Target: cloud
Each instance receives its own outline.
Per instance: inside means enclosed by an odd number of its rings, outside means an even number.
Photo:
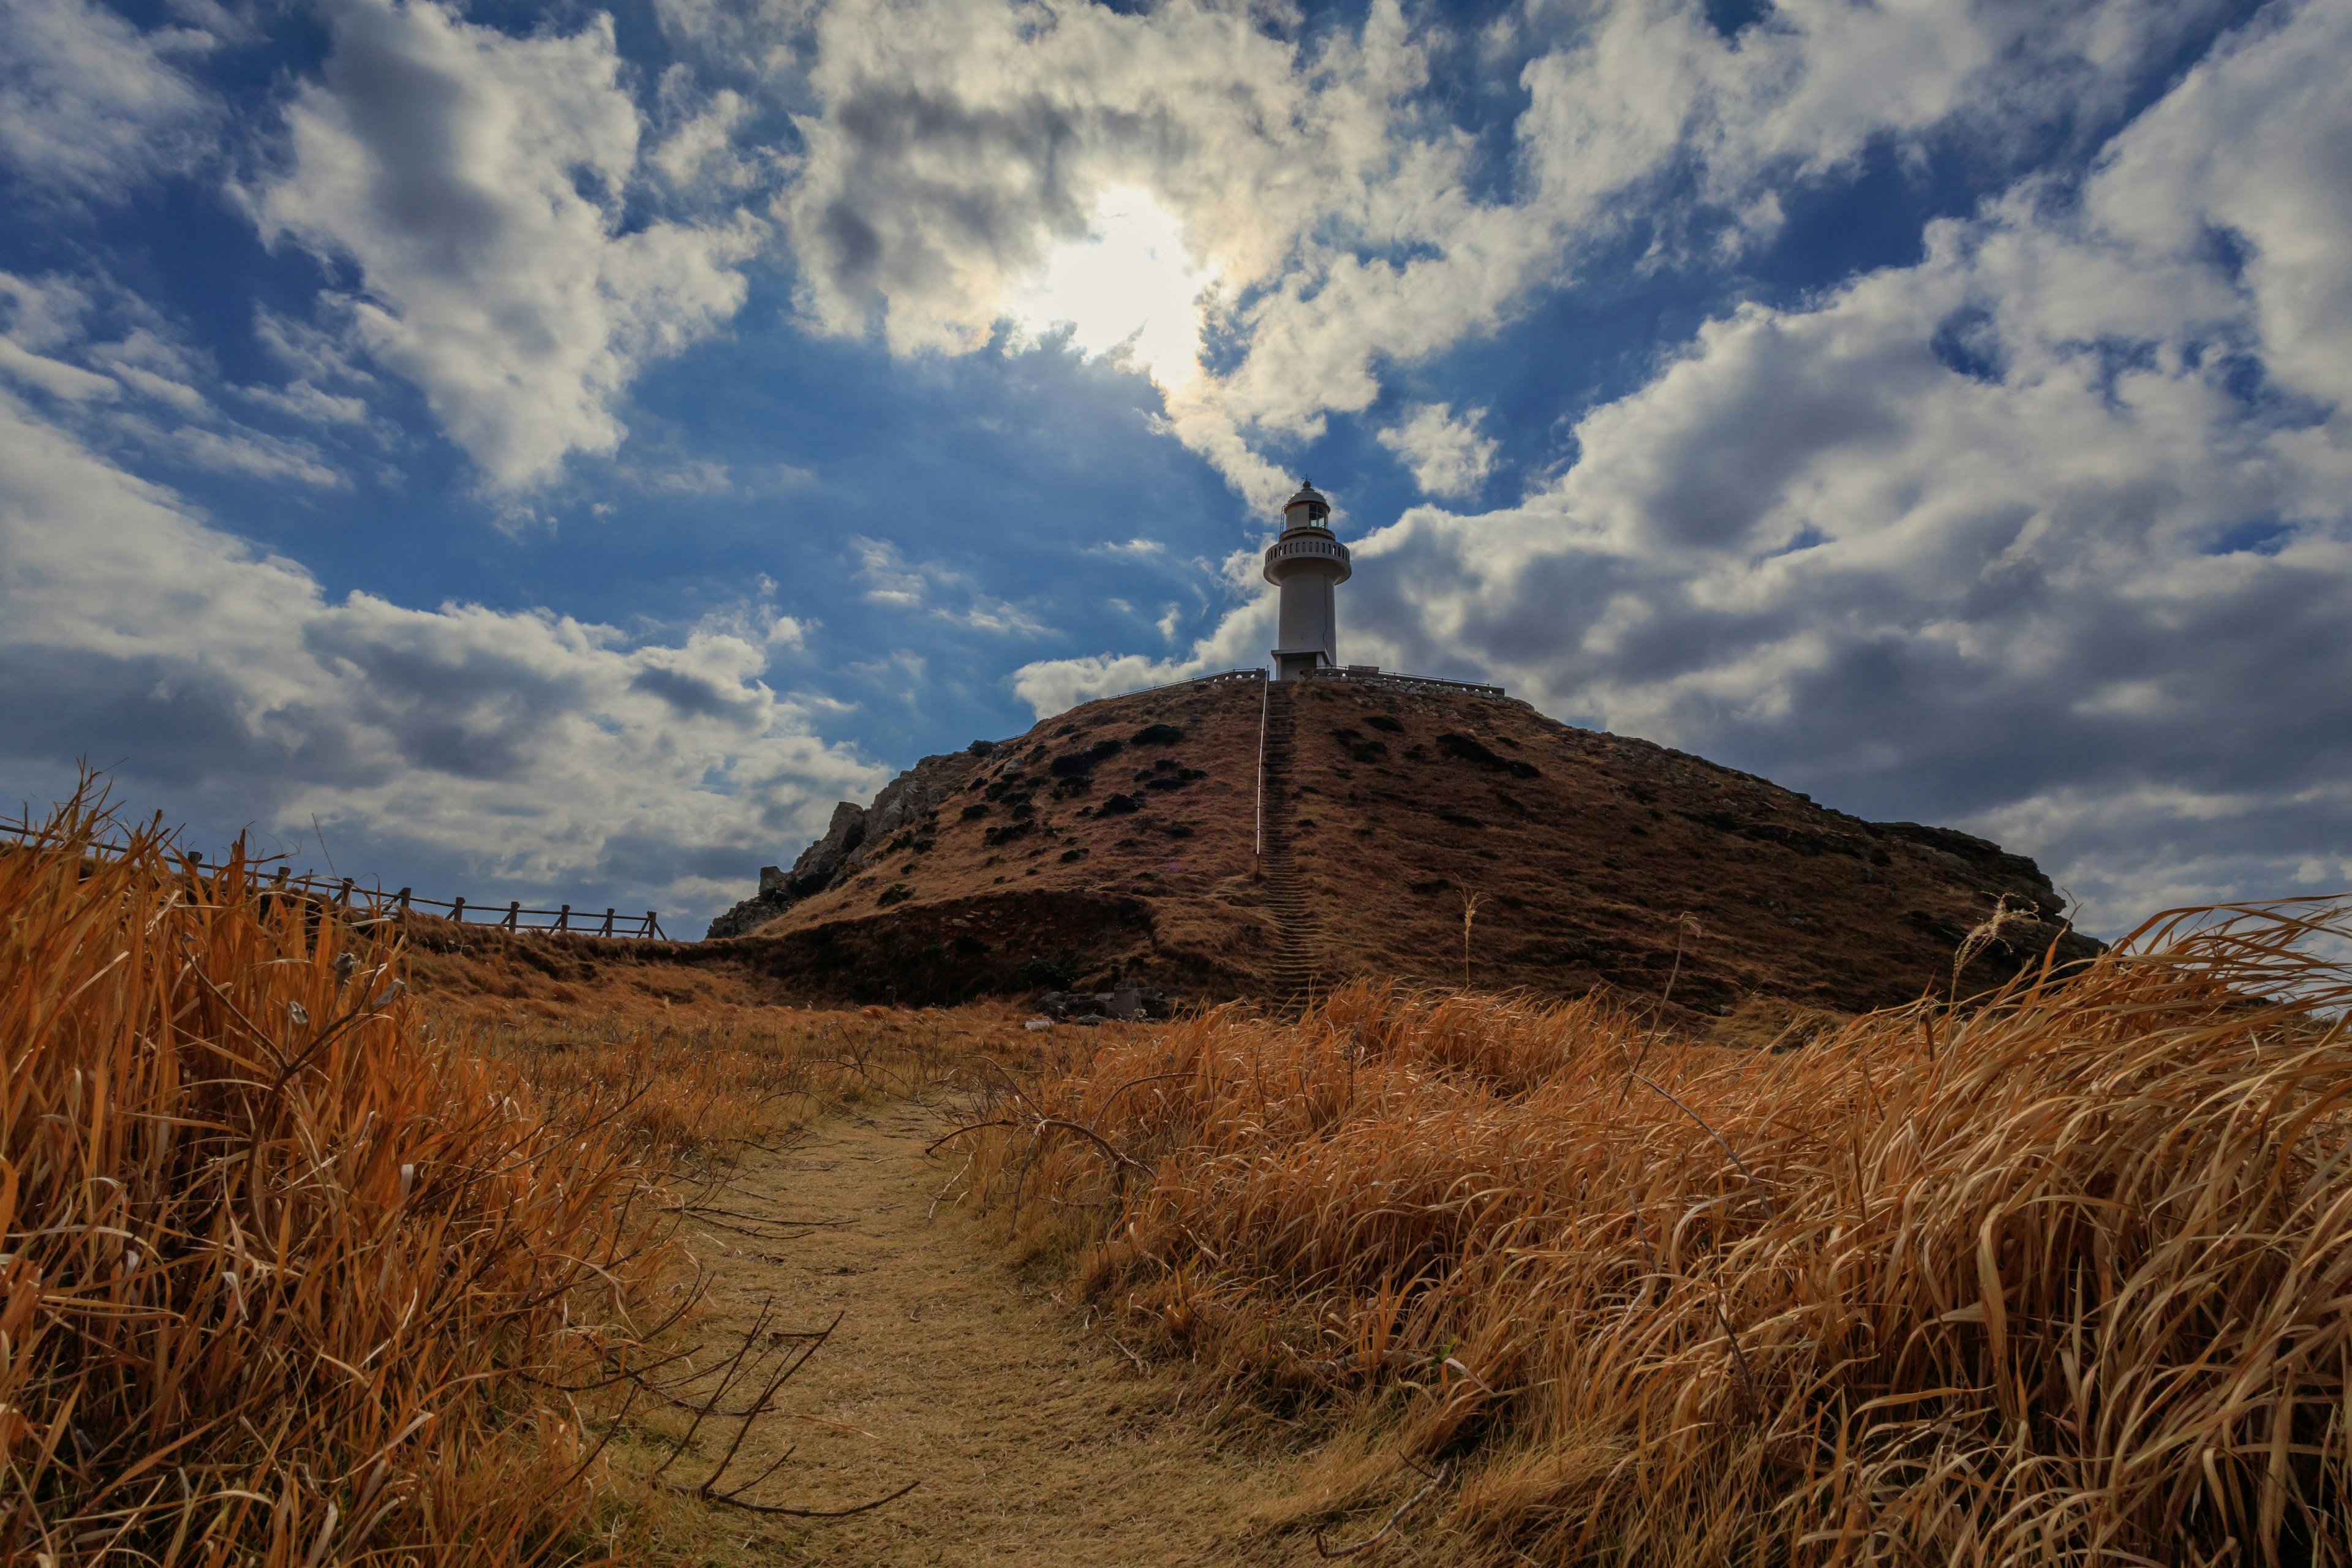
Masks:
[[[215,402],[221,380],[210,355],[190,345],[179,327],[143,300],[103,279],[22,278],[0,272],[0,306],[6,313],[0,333],[0,376],[54,398],[53,409],[84,439],[110,448],[142,450],[190,468],[327,489],[348,488],[349,481],[312,443],[257,430],[227,416]],[[298,382],[291,388],[236,387],[228,390],[259,407],[323,424],[365,419],[364,405]]]
[[[185,426],[175,433],[173,444],[186,459],[198,467],[222,472],[240,473],[266,479],[283,479],[322,489],[348,489],[349,481],[340,473],[317,460],[315,451],[303,443],[288,441],[252,432],[224,433]]]
[[[2339,67],[2352,52],[2352,12],[2338,3],[2271,7],[2242,37],[2199,66],[2109,153],[2089,195],[2101,226],[2146,247],[2180,255],[2196,254],[2222,236],[2242,249],[2243,285],[2252,292],[2263,364],[2282,385],[2341,408],[2352,401],[2352,169]]]
[[[69,404],[119,398],[122,386],[113,378],[52,355],[77,347],[84,338],[83,319],[91,307],[87,292],[57,278],[30,279],[0,271],[0,304],[5,304],[7,321],[0,331],[0,374]]]
[[[2352,659],[2352,428],[2338,341],[2352,248],[2338,242],[2352,107],[2324,85],[2352,43],[2344,8],[2312,6],[2232,37],[2114,140],[2078,192],[2031,178],[1972,219],[1931,225],[1923,262],[1862,276],[1797,309],[1744,306],[1711,321],[1645,385],[1578,422],[1579,461],[1521,504],[1472,517],[1425,505],[1360,542],[1340,615],[1349,660],[1500,679],[1549,710],[1737,761],[1866,813],[1959,820],[2038,854],[2111,931],[2164,900],[2276,892],[2352,863],[2352,689],[2340,677]],[[1158,670],[1106,659],[1029,667],[1020,685],[1049,701]],[[1255,601],[1202,647],[1243,647],[1265,611]]]
[[[1041,636],[1048,629],[1018,605],[981,594],[967,575],[936,562],[908,563],[896,543],[862,537],[850,541],[858,557],[857,576],[866,584],[865,599],[983,632],[1021,637]],[[958,603],[943,604],[938,601],[942,593]]]
[[[218,117],[218,105],[184,76],[175,61],[211,50],[216,40],[200,28],[166,27],[142,32],[112,11],[87,0],[0,0],[0,163],[53,199],[116,201],[145,180],[192,166],[205,153],[205,133]]]
[[[1403,460],[1424,494],[1445,497],[1462,497],[1475,494],[1491,472],[1498,443],[1477,433],[1486,410],[1474,408],[1464,417],[1455,419],[1449,404],[1415,405],[1402,423],[1378,433],[1379,443]]]
[[[95,399],[111,399],[121,395],[121,385],[111,378],[31,352],[12,338],[0,337],[0,374],[68,401],[79,402]]]
[[[467,22],[425,0],[345,0],[334,9],[334,43],[320,80],[304,85],[286,111],[287,170],[255,197],[263,233],[357,265],[362,285],[343,300],[352,339],[379,363],[419,385],[439,423],[497,487],[513,490],[548,479],[570,452],[612,453],[626,433],[615,406],[642,365],[709,336],[735,314],[746,291],[738,266],[759,247],[759,225],[740,215],[703,223],[632,219],[626,200],[640,172],[642,120],[625,89],[610,17],[599,16],[578,33],[516,38]]]
[[[737,134],[752,114],[751,103],[732,89],[721,89],[701,103],[695,100],[690,70],[677,64],[663,74],[661,96],[672,125],[647,157],[647,163],[675,189],[690,192],[711,186],[742,190],[760,181],[760,172],[738,147]]]
[[[772,651],[798,642],[799,625],[766,614],[756,626],[714,622],[670,641],[646,640],[545,611],[504,611],[459,602],[417,610],[362,592],[332,600],[307,571],[199,521],[173,494],[116,468],[18,400],[0,393],[0,755],[18,777],[63,778],[78,755],[111,765],[137,795],[227,832],[247,820],[291,834],[317,813],[372,869],[423,882],[427,876],[591,889],[707,907],[757,864],[819,830],[834,799],[876,788],[887,773],[813,734],[804,706],[776,694],[761,678]]]
[[[237,388],[239,395],[290,418],[313,425],[365,424],[371,417],[366,402],[362,398],[328,393],[305,379],[298,379],[282,388],[254,386]]]
[[[1380,399],[1385,365],[1419,362],[1494,331],[1538,289],[1571,281],[1592,256],[1637,229],[1652,234],[1652,266],[1720,267],[1778,226],[1781,193],[1837,175],[1875,144],[1919,150],[1932,134],[1965,139],[1981,162],[2018,159],[2060,127],[2110,110],[2157,68],[2204,6],[1788,4],[1727,38],[1697,3],[1616,0],[1490,29],[1475,68],[1445,28],[1375,0],[1360,23],[1293,44],[1245,8],[1184,0],[1132,12],[1050,0],[1020,5],[957,0],[842,0],[813,25],[801,174],[777,204],[803,270],[804,313],[823,331],[880,333],[896,353],[966,352],[994,341],[1000,322],[1028,320],[1038,282],[1101,230],[1105,200],[1141,200],[1170,217],[1194,277],[1214,279],[1200,329],[1220,344],[1214,374],[1162,343],[1148,357],[1166,400],[1168,426],[1261,510],[1286,493],[1282,451]],[[1520,94],[1506,167],[1423,91],[1442,65]]]
[[[1275,601],[1260,595],[1224,617],[1181,657],[1160,658],[1141,655],[1093,655],[1030,662],[1017,668],[1011,679],[1013,691],[1041,720],[1087,701],[1185,680],[1202,674],[1265,665],[1275,634]],[[1173,637],[1173,614],[1160,622],[1161,635]]]

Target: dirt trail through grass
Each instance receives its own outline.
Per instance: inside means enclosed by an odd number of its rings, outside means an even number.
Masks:
[[[810,1508],[846,1507],[920,1478],[913,1494],[865,1516],[818,1524],[712,1510],[697,1544],[720,1561],[892,1565],[1261,1563],[1297,1556],[1247,1524],[1279,1488],[1276,1463],[1226,1449],[1177,1378],[1139,1372],[1101,1329],[1045,1290],[1025,1290],[950,1205],[926,1215],[957,1163],[926,1161],[922,1151],[944,1126],[935,1110],[899,1100],[822,1122],[788,1152],[749,1155],[716,1205],[832,1223],[788,1243],[692,1226],[688,1240],[711,1272],[716,1337],[750,1331],[772,1294],[789,1329],[820,1327],[838,1310],[840,1328],[790,1384],[731,1474],[756,1474],[789,1441],[799,1452],[758,1495]]]

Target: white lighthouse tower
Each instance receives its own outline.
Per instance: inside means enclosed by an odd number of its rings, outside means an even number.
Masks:
[[[1264,578],[1280,588],[1277,646],[1273,651],[1275,680],[1294,680],[1316,669],[1337,667],[1335,587],[1352,574],[1349,552],[1329,530],[1329,502],[1304,479],[1299,489],[1284,506],[1285,530],[1265,554]]]

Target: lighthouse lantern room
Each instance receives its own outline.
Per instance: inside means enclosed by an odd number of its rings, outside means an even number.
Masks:
[[[1318,669],[1337,667],[1335,587],[1352,574],[1349,552],[1330,531],[1328,500],[1306,481],[1284,507],[1285,531],[1265,553],[1264,577],[1280,589],[1277,645],[1273,653],[1275,680],[1294,680]]]

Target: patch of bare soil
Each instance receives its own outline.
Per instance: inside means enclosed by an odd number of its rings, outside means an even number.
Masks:
[[[1100,1325],[1001,1265],[971,1219],[935,1199],[961,1161],[923,1155],[948,1122],[920,1101],[895,1100],[823,1121],[788,1151],[748,1155],[717,1204],[734,1213],[828,1221],[785,1243],[693,1225],[686,1239],[711,1276],[709,1338],[723,1343],[752,1331],[772,1297],[787,1329],[822,1328],[837,1311],[840,1324],[753,1430],[730,1476],[756,1476],[791,1443],[798,1451],[755,1495],[816,1510],[847,1508],[919,1479],[913,1493],[864,1515],[817,1523],[699,1508],[677,1521],[697,1552],[719,1561],[889,1565],[1270,1563],[1315,1555],[1305,1541],[1278,1542],[1258,1522],[1280,1512],[1281,1459],[1239,1449],[1172,1373],[1139,1371]],[[698,1479],[690,1458],[673,1476]]]

